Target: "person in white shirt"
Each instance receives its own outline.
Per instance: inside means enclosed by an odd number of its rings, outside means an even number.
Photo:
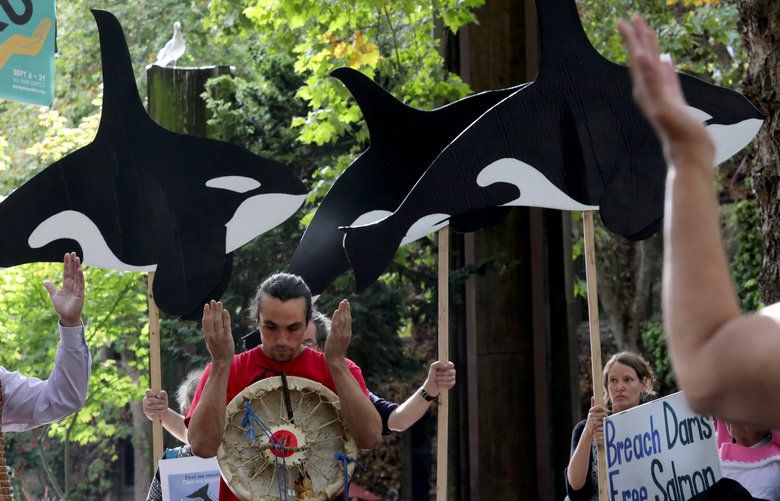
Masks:
[[[20,432],[62,419],[81,408],[86,400],[91,366],[90,353],[84,337],[84,327],[80,318],[84,302],[84,277],[79,258],[74,252],[64,255],[63,287],[59,290],[49,280],[43,284],[49,294],[55,311],[58,315],[60,340],[57,349],[54,366],[47,380],[24,376],[18,372],[11,372],[0,366],[0,383],[2,387],[2,432]]]
[[[770,501],[780,501],[780,430],[772,430],[765,427],[716,420],[715,425],[717,432],[717,441],[723,476],[738,481],[754,498]]]

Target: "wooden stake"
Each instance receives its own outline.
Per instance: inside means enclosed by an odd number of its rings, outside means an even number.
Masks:
[[[154,272],[149,272],[147,281],[148,291],[149,326],[150,346],[150,377],[151,389],[158,393],[161,389],[161,364],[160,345],[159,310],[155,301],[153,292]],[[156,416],[153,421],[152,426],[153,437],[152,438],[153,470],[157,470],[159,460],[163,453],[163,435],[162,424],[160,416]]]
[[[597,404],[603,404],[604,400],[603,392],[601,351],[597,283],[597,276],[595,254],[594,220],[592,211],[583,211],[583,229],[584,237],[588,309],[591,355],[592,383],[594,396]],[[597,454],[599,497],[600,501],[607,500],[607,482],[605,452],[603,445],[597,447]]]
[[[448,285],[449,269],[449,226],[438,231],[438,360],[446,362],[449,360],[449,336],[448,315],[449,305],[448,301],[449,289]],[[448,391],[445,387],[440,386],[438,415],[437,438],[437,482],[436,497],[437,501],[443,501],[447,500],[448,484],[447,480],[448,464]]]

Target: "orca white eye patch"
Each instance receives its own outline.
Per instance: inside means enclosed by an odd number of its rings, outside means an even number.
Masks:
[[[261,183],[255,179],[243,176],[223,176],[210,179],[206,182],[206,186],[210,188],[222,189],[240,193],[245,193],[256,189],[260,187]]]

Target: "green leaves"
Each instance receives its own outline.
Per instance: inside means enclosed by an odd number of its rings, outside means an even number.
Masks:
[[[747,60],[737,28],[738,12],[733,2],[720,2],[716,0],[668,0],[664,3],[651,0],[614,0],[607,2],[600,0],[577,0],[585,29],[592,43],[601,54],[614,62],[625,63],[625,56],[616,26],[617,19],[629,17],[634,13],[644,16],[651,27],[657,31],[661,50],[672,57],[680,71],[693,74],[711,82],[729,87],[739,86],[744,70],[742,62]]]
[[[78,479],[78,471],[65,471],[59,450],[63,447],[93,445],[91,456],[98,450],[108,462],[118,445],[133,432],[125,409],[128,402],[140,399],[147,384],[144,378],[136,382],[118,362],[120,352],[131,353],[139,370],[148,372],[148,335],[144,329],[146,304],[145,285],[141,275],[87,267],[84,314],[85,332],[92,358],[91,376],[86,403],[81,410],[48,428],[46,445],[42,449],[57,477],[73,475]],[[57,263],[37,263],[4,270],[0,274],[0,289],[3,293],[0,309],[0,334],[3,340],[3,348],[0,352],[0,364],[11,370],[18,370],[26,375],[46,379],[52,367],[58,339],[57,318],[41,283],[48,278],[56,284],[61,281],[62,264]],[[86,496],[87,491],[99,497],[100,490],[89,491],[90,484],[74,487]],[[34,436],[25,433],[20,440],[29,445]],[[99,475],[104,478],[108,473],[104,468]],[[102,483],[98,482],[92,488],[96,488]],[[76,498],[82,497],[71,492]]]
[[[433,107],[465,96],[469,90],[460,80],[443,69],[443,60],[438,52],[438,41],[435,37],[437,19],[442,19],[445,25],[453,31],[473,19],[473,8],[483,4],[482,0],[448,0],[435,4],[407,1],[388,3],[374,0],[314,2],[303,0],[254,0],[247,3],[243,12],[260,34],[261,40],[275,44],[278,51],[284,51],[284,45],[295,54],[295,71],[306,78],[296,95],[307,103],[309,109],[305,116],[296,116],[290,124],[298,129],[300,142],[321,146],[336,142],[345,135],[355,133],[355,125],[359,118],[359,111],[343,88],[327,77],[330,71],[341,66],[349,66],[379,80],[396,96],[414,106]],[[289,30],[289,36],[279,40],[279,29]]]
[[[759,284],[756,279],[760,274],[764,248],[761,230],[762,221],[761,208],[756,198],[746,198],[735,203],[727,218],[727,225],[730,258],[729,259],[730,266],[743,310],[753,312],[763,308]]]
[[[127,348],[140,353],[137,360],[145,371],[148,339],[141,330],[146,307],[145,298],[138,300],[145,287],[140,275],[88,267],[86,271],[86,301],[84,313],[85,332],[92,355],[92,375],[86,405],[76,418],[72,438],[82,444],[97,442],[108,433],[101,428],[99,416],[112,411],[121,412],[128,401],[141,397],[141,390],[131,378],[118,368],[112,352]],[[12,370],[17,370],[27,375],[46,379],[53,364],[58,339],[57,330],[57,319],[42,284],[43,280],[50,279],[57,283],[60,279],[62,264],[39,263],[7,269],[0,273],[0,287],[3,292],[3,300],[0,304],[0,334],[3,338],[3,349],[0,353],[0,364]],[[63,439],[67,427],[71,426],[70,418],[51,426],[50,435]]]

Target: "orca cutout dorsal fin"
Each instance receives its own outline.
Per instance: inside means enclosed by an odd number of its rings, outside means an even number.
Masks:
[[[350,92],[360,108],[369,130],[372,141],[385,136],[385,132],[395,127],[399,116],[412,113],[424,113],[402,103],[386,90],[363,73],[348,67],[341,67],[332,71],[329,75],[341,81]]]
[[[565,71],[566,62],[575,62],[583,58],[596,57],[602,57],[592,45],[584,29],[575,0],[535,0],[538,19],[539,37],[539,74],[556,72],[556,68]]]
[[[122,27],[116,17],[108,11],[93,9],[91,11],[97,23],[100,41],[103,83],[103,105],[100,125],[102,129],[106,124],[105,117],[121,116],[125,119],[134,120],[147,120],[151,121],[141,101],[136,83],[129,51]]]

